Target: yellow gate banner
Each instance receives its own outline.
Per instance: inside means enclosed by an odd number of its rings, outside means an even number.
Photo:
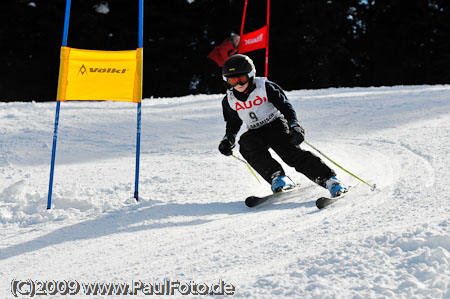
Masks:
[[[139,48],[135,50],[123,51],[104,51],[77,49],[66,47],[61,47],[61,55],[57,99],[59,101],[68,101],[72,100],[83,101],[104,101],[102,100],[117,101],[141,102],[142,98],[142,80],[143,58],[143,48]]]

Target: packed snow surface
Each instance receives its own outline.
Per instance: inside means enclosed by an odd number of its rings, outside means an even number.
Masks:
[[[450,85],[436,85],[287,91],[305,131],[307,140],[336,162],[370,184],[378,184],[375,191],[326,160],[347,185],[356,185],[353,192],[329,208],[319,211],[314,200],[328,192],[285,165],[286,173],[302,187],[280,201],[255,209],[244,206],[246,196],[270,194],[270,186],[263,181],[260,185],[242,161],[219,154],[217,147],[224,133],[220,94],[146,99],[142,102],[142,124],[139,203],[133,200],[135,165],[136,122],[136,104],[113,102],[61,102],[52,208],[46,209],[56,103],[0,103],[0,298],[14,298],[11,289],[13,280],[100,282],[162,282],[167,280],[208,285],[222,281],[235,286],[234,298],[450,298]],[[303,143],[302,149],[314,151]],[[177,292],[171,298],[184,297]],[[86,297],[81,290],[76,297]]]

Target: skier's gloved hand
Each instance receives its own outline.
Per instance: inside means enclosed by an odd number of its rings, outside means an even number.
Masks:
[[[305,132],[303,127],[297,122],[293,122],[289,125],[290,133],[289,131],[290,138],[289,140],[291,144],[296,145],[297,145],[301,144],[304,140],[304,136]]]
[[[226,135],[220,143],[218,148],[219,150],[223,155],[228,156],[232,155],[232,150],[235,146],[235,141],[234,137],[228,137]]]

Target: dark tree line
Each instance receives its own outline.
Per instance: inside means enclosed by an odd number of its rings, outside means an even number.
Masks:
[[[450,2],[446,0],[277,0],[271,2],[269,65],[269,78],[277,82],[286,90],[339,87],[450,83]],[[202,83],[206,57],[215,45],[221,42],[232,32],[239,33],[241,23],[244,0],[145,0],[144,59],[144,97],[177,96],[210,92],[219,93],[223,90],[211,90]],[[0,101],[50,101],[55,100],[59,65],[59,52],[62,38],[65,4],[64,0],[7,0],[0,2]],[[72,0],[68,45],[77,48],[108,50],[132,49],[137,47],[138,2],[129,0]],[[266,1],[249,0],[245,31],[249,32],[264,26],[266,19]],[[264,75],[264,49],[249,53],[256,63],[258,75]]]

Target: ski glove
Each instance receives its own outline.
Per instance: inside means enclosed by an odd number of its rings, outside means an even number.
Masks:
[[[235,139],[233,138],[228,138],[226,135],[220,143],[218,148],[219,150],[223,155],[228,156],[232,155],[232,150],[235,146]]]
[[[289,135],[290,135],[290,139],[289,140],[291,144],[296,145],[300,145],[304,140],[304,136],[305,132],[302,126],[297,122],[294,122],[289,125],[290,130]]]

